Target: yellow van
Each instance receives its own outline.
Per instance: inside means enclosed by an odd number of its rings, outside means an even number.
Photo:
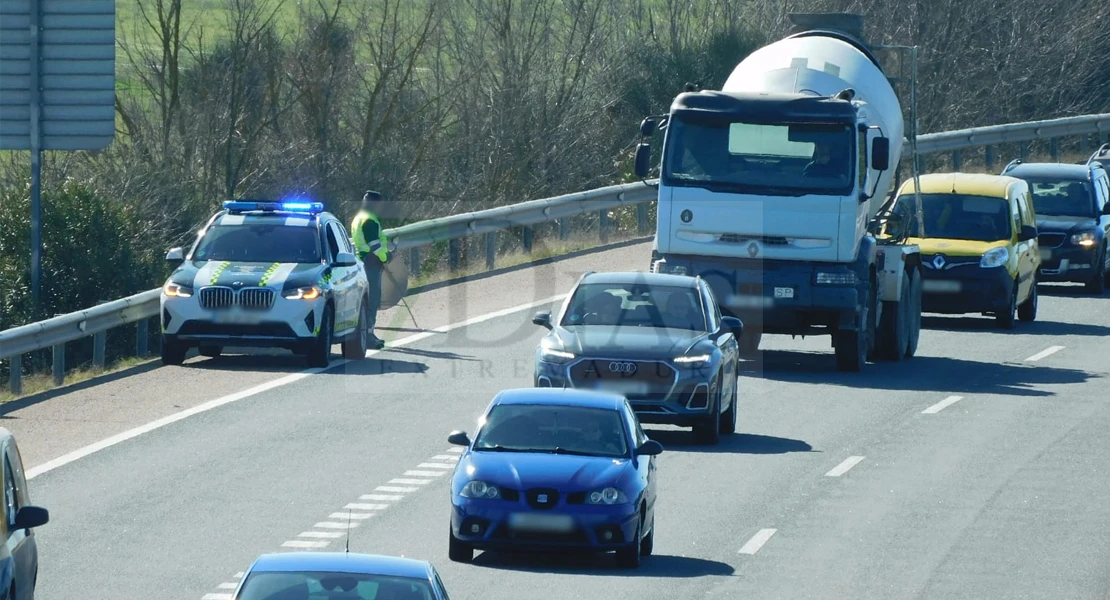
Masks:
[[[1036,319],[1038,301],[1036,279],[1041,261],[1037,238],[1036,217],[1028,184],[1018,178],[990,174],[935,173],[920,176],[921,215],[925,232],[919,232],[916,210],[914,180],[908,179],[884,208],[892,217],[880,233],[887,236],[906,237],[906,242],[920,245],[923,268],[923,312],[946,314],[978,313],[995,316],[999,325],[1008,329],[1013,327],[1015,318],[1030,322]]]

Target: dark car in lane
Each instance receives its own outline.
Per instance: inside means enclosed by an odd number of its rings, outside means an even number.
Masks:
[[[691,427],[703,443],[718,444],[720,434],[734,434],[737,418],[739,343],[744,324],[737,318],[722,316],[711,288],[701,278],[682,275],[635,272],[587,272],[579,280],[554,319],[548,311],[536,314],[532,322],[551,330],[538,344],[534,365],[534,385],[538,387],[560,387],[610,391],[626,396],[641,422]]]
[[[615,552],[618,566],[635,569],[653,550],[657,491],[655,458],[663,451],[662,445],[646,436],[626,399],[616,394],[563,389],[526,388],[503,390],[494,397],[481,418],[473,440],[463,431],[452,431],[447,440],[464,448],[451,479],[451,512],[449,559],[458,562],[471,562],[475,550],[500,551]]]
[[[1110,177],[1102,164],[1096,159],[1097,153],[1085,164],[1080,165],[1060,163],[1026,163],[1016,160],[1007,165],[1001,174],[1023,179],[1029,184],[1037,217],[1038,239],[1042,261],[1038,276],[1038,282],[1083,282],[1090,293],[1102,294],[1110,280],[1110,253],[1107,249],[1110,241]]]

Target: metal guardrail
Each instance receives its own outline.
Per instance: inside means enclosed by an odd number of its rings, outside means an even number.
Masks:
[[[649,183],[637,182],[606,187],[480,211],[459,214],[415,223],[387,230],[387,234],[396,241],[398,250],[409,249],[414,252],[414,264],[419,264],[418,248],[439,242],[484,234],[488,236],[511,227],[532,225],[596,211],[602,220],[601,234],[603,243],[606,239],[606,221],[609,209],[633,205],[642,207],[656,197],[656,190]],[[160,308],[160,287],[81,311],[0,332],[0,359],[11,357],[10,384],[12,393],[21,394],[22,354],[48,348],[54,351],[53,377],[57,385],[64,383],[64,344],[94,335],[94,365],[103,366],[105,333],[112,328],[133,323],[138,325],[136,355],[146,356],[147,321],[157,316]],[[974,147],[1048,139],[1054,141],[1060,137],[1110,133],[1110,113],[982,127],[921,135],[917,141],[921,154],[951,151],[958,169],[960,150]],[[487,244],[487,266],[492,268],[495,260],[492,244]],[[640,225],[642,230],[646,222],[646,210],[640,210]],[[902,156],[908,158],[911,151],[907,142]],[[531,243],[526,240],[525,249],[530,250]]]

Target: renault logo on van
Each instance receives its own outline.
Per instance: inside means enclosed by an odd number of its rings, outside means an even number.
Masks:
[[[945,257],[939,254],[935,256],[932,262],[934,268],[939,269],[943,268],[945,264]]]
[[[755,242],[751,242],[747,248],[747,251],[750,257],[754,257],[758,254],[759,250],[758,246]]]

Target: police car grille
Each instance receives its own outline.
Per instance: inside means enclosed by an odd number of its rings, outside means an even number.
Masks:
[[[226,287],[219,286],[217,287],[205,287],[200,290],[199,299],[201,307],[207,309],[213,309],[228,308],[233,304],[235,295],[233,289]]]
[[[249,309],[268,309],[272,307],[275,297],[273,290],[265,288],[248,288],[240,291],[238,298],[238,304],[244,308]]]

